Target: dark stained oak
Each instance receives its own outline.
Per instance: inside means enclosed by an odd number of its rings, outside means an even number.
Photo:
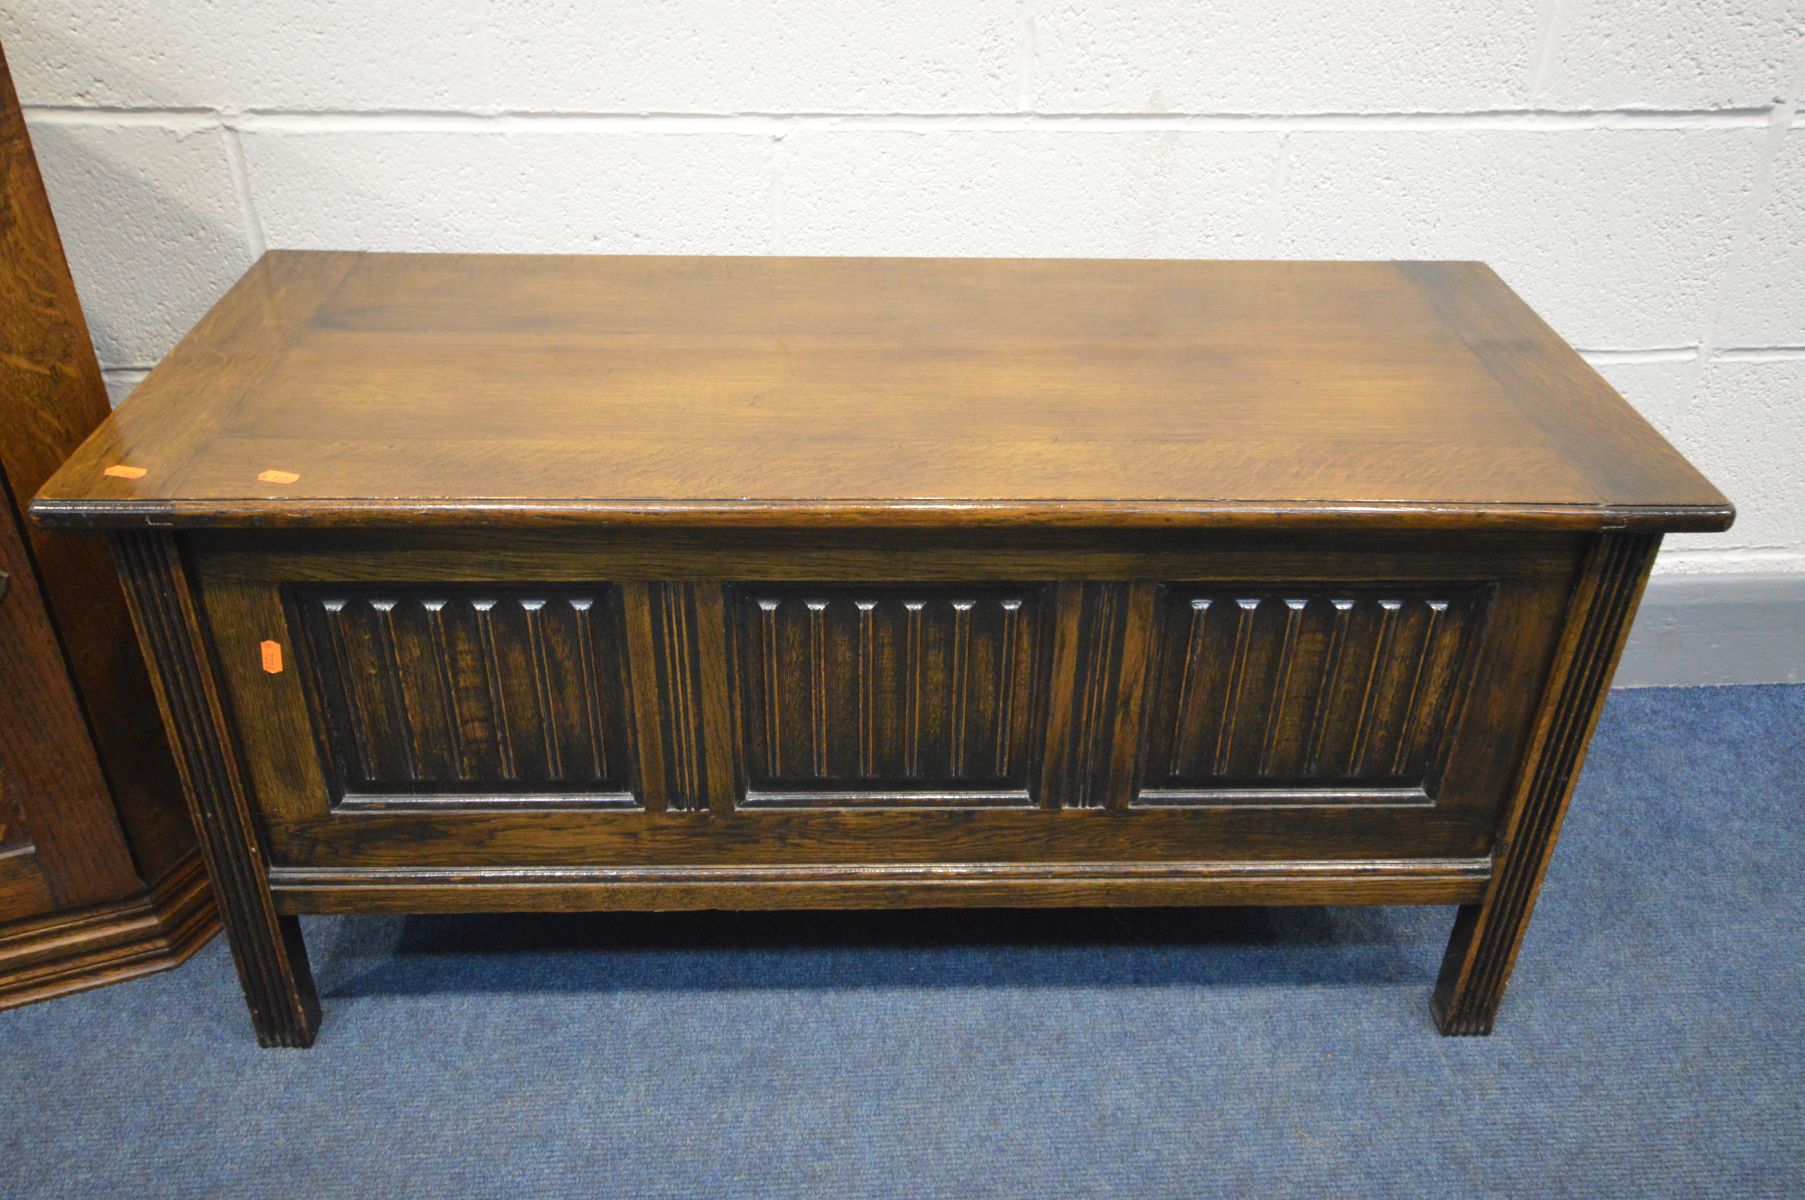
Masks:
[[[1495,853],[1494,875],[1484,900],[1461,908],[1433,998],[1434,1013],[1444,1032],[1455,1034],[1490,1033],[1583,758],[1658,547],[1657,536],[1620,535],[1599,540],[1593,547],[1562,645],[1557,698],[1545,710],[1536,767],[1521,778],[1522,793],[1508,810]]]
[[[1489,1032],[1622,640],[1662,533],[1725,528],[1730,505],[1481,264],[457,257],[280,253],[263,259],[39,493],[32,510],[46,525],[107,529],[122,566],[262,1041],[304,1046],[318,1021],[298,913],[960,905],[1446,903],[1462,905],[1433,1008],[1444,1033]]]
[[[1031,804],[1028,769],[1035,713],[1045,697],[1037,650],[1045,628],[1044,587],[963,588],[943,584],[929,587],[757,586],[736,589],[732,634],[740,654],[748,791],[742,805],[765,808]],[[893,790],[873,790],[881,780]]]
[[[568,795],[572,803],[636,805],[627,787],[634,766],[626,727],[627,705],[618,589],[477,588],[449,589],[295,589],[289,601],[306,646],[300,660],[311,667],[310,710],[332,749],[332,793],[338,805],[405,806],[419,797],[466,791],[499,803],[509,794],[543,801],[548,794]]]
[[[105,390],[6,62],[0,56],[0,1009],[177,965],[206,941],[216,926],[176,777],[111,562],[100,540],[29,525],[23,508],[32,495],[109,413]]]
[[[169,538],[150,533],[121,533],[112,539],[132,618],[152,667],[158,704],[167,725],[223,922],[261,1045],[306,1046],[313,1042],[319,1018],[319,1007],[297,919],[276,914],[253,833],[252,816],[211,663],[195,597],[180,564],[180,551]]]

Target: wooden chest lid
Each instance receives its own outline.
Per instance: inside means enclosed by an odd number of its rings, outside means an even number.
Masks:
[[[1214,526],[1322,521],[1367,526],[1721,529],[1733,515],[1723,497],[1483,264],[420,255],[274,251],[260,260],[44,487],[31,509],[46,524],[208,526],[540,522],[727,524],[1030,524]]]

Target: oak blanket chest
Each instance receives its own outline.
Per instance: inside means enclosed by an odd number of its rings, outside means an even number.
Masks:
[[[262,259],[40,492],[31,509],[44,524],[108,531],[179,761],[260,1041],[306,1046],[319,1021],[297,913],[982,905],[1433,903],[1460,906],[1432,1009],[1443,1033],[1489,1032],[1612,672],[1662,533],[1726,528],[1730,504],[1481,264],[515,257],[273,253]]]

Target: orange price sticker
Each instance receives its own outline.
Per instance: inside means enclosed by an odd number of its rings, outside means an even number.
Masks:
[[[103,473],[105,476],[131,480],[144,477],[147,473],[147,468],[119,464],[115,464],[104,469]]]
[[[257,477],[258,481],[280,484],[291,484],[297,481],[300,477],[298,473],[276,469],[271,469],[261,472]]]
[[[282,646],[275,640],[263,640],[261,644],[261,662],[262,668],[267,674],[280,674],[284,670]]]

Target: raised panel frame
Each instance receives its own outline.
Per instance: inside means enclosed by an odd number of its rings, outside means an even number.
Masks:
[[[635,808],[637,768],[619,589],[611,586],[454,585],[449,587],[291,584],[282,589],[295,668],[302,679],[333,809],[503,807]]]
[[[739,809],[1038,807],[1052,633],[1053,589],[1048,584],[842,582],[737,584],[728,587],[735,709],[745,778]]]
[[[1155,647],[1149,666],[1151,718],[1144,723],[1141,767],[1133,803],[1138,806],[1433,805],[1475,683],[1477,659],[1496,585],[1455,583],[1240,584],[1166,582],[1158,590]]]
[[[248,777],[273,864],[296,878],[338,869],[479,871],[761,869],[782,863],[809,870],[852,864],[1397,862],[1399,857],[1468,861],[1490,852],[1497,818],[1528,736],[1531,711],[1585,544],[1582,538],[1522,538],[1507,534],[1348,536],[1050,532],[927,536],[896,531],[772,534],[753,540],[694,532],[393,535],[374,529],[357,533],[185,534],[246,752]],[[621,588],[640,769],[637,810],[521,811],[493,805],[450,812],[334,811],[329,807],[295,674],[266,675],[256,667],[257,640],[282,624],[281,588],[298,583],[450,586],[531,580],[539,587],[606,582]],[[1464,766],[1434,805],[1318,804],[1305,811],[1257,804],[1158,807],[1135,804],[1143,745],[1141,710],[1156,640],[1157,581],[1206,579],[1214,585],[1340,585],[1352,574],[1406,584],[1497,588],[1474,694],[1481,702],[1452,753]],[[735,704],[728,600],[736,587],[777,584],[870,586],[900,578],[926,585],[1051,584],[1043,780],[1035,808],[748,808],[746,729]]]

